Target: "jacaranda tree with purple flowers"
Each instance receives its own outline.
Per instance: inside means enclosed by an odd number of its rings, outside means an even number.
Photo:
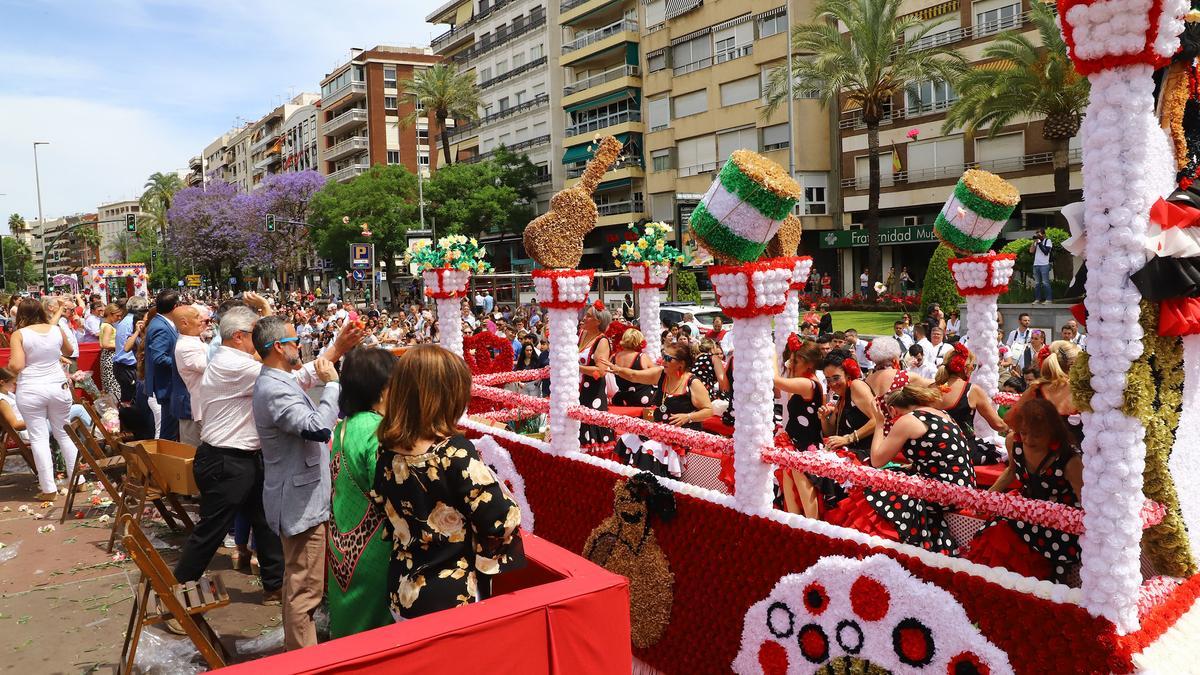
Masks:
[[[247,200],[239,194],[234,185],[213,179],[203,186],[185,188],[177,192],[168,213],[167,251],[174,256],[187,261],[206,271],[211,279],[221,279],[223,270],[235,271],[246,262],[249,240],[247,226]]]
[[[254,192],[240,197],[240,209],[246,219],[246,264],[266,273],[275,275],[282,287],[298,273],[302,273],[305,259],[312,251],[308,223],[312,196],[324,187],[326,179],[317,172],[311,171],[291,172],[268,176]],[[268,232],[265,223],[268,213],[276,217],[275,232]]]

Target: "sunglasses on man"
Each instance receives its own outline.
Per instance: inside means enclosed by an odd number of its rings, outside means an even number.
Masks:
[[[299,337],[286,337],[288,338],[283,338],[269,342],[265,346],[264,344],[264,349],[270,349],[273,345],[278,344],[299,343]]]

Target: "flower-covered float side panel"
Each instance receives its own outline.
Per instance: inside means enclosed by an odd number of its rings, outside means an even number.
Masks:
[[[739,650],[745,613],[769,594],[782,576],[803,573],[828,555],[859,559],[878,553],[896,560],[916,578],[936,585],[951,594],[988,642],[1006,654],[1015,673],[1123,673],[1133,671],[1130,650],[1158,636],[1144,635],[1141,641],[1117,638],[1111,623],[1092,617],[1076,605],[1054,603],[1002,587],[970,574],[932,567],[895,551],[797,529],[766,518],[748,516],[725,506],[676,492],[677,515],[669,522],[655,524],[655,532],[675,579],[671,621],[659,642],[650,649],[634,649],[636,657],[666,673],[727,673]],[[582,552],[589,533],[613,512],[613,483],[624,478],[602,467],[569,458],[551,456],[531,446],[498,436],[495,440],[509,450],[518,472],[525,477],[527,502],[537,517],[538,535],[575,552]]]

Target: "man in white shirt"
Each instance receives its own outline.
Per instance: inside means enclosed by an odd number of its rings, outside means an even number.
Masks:
[[[893,336],[901,345],[903,352],[907,353],[914,343],[913,339],[904,331],[905,323],[902,321],[895,321],[893,327],[894,331]]]
[[[685,313],[680,324],[682,326],[686,325],[691,327],[692,335],[698,337],[704,334],[701,324],[697,321],[692,313]]]
[[[179,418],[179,438],[181,443],[193,446],[199,446],[201,435],[201,419],[197,398],[200,382],[208,363],[208,345],[201,340],[200,335],[205,327],[201,314],[194,305],[187,305],[180,308],[177,313],[177,326],[179,333],[175,348],[175,364],[178,375],[191,397],[190,404],[191,419]]]
[[[1033,269],[1035,280],[1034,299],[1033,304],[1047,304],[1051,299],[1051,254],[1053,247],[1053,242],[1046,235],[1045,229],[1040,229],[1036,234],[1029,250],[1033,257]]]
[[[1064,324],[1061,329],[1061,338],[1078,345],[1082,350],[1086,351],[1086,336],[1078,331],[1078,324],[1073,318]]]
[[[865,372],[874,368],[874,363],[867,357],[866,350],[867,343],[858,339],[857,329],[850,328],[844,332],[845,342],[843,348],[849,350],[853,354],[861,369]]]
[[[195,581],[203,574],[239,511],[250,519],[260,566],[265,603],[278,604],[283,580],[284,561],[281,539],[267,524],[262,501],[264,474],[260,440],[253,416],[252,402],[254,390],[262,365],[255,355],[251,334],[260,315],[248,307],[234,306],[222,313],[219,326],[222,342],[202,375],[194,401],[202,420],[201,439],[193,464],[193,470],[200,493],[200,519],[186,541],[174,572],[180,582]],[[363,339],[363,330],[349,325],[338,337],[325,354],[334,363]],[[302,367],[296,374],[299,385],[306,391],[319,383],[313,362]],[[272,310],[264,303],[263,314],[269,315]]]
[[[473,298],[473,304],[477,312],[482,312],[486,311],[486,307],[484,297],[482,293],[478,289]]]
[[[1020,368],[1024,368],[1026,364],[1023,363],[1023,356],[1032,336],[1031,319],[1030,314],[1022,312],[1018,317],[1019,327],[1010,332],[1006,341],[1009,351]]]
[[[91,304],[90,310],[84,319],[83,326],[83,334],[80,338],[81,343],[99,343],[99,334],[102,323],[102,317],[104,305],[98,302]]]
[[[930,331],[930,336],[926,346],[923,347],[927,362],[935,368],[940,367],[945,357],[953,350],[952,346],[943,342],[944,336],[943,328],[935,327]]]

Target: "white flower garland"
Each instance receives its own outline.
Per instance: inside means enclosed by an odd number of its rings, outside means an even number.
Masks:
[[[1081,537],[1083,607],[1113,622],[1121,635],[1138,627],[1137,598],[1141,582],[1140,561],[1142,478],[1145,456],[1144,429],[1139,421],[1122,413],[1127,371],[1142,351],[1139,311],[1140,294],[1128,277],[1145,263],[1143,246],[1151,203],[1171,188],[1169,172],[1174,165],[1167,138],[1154,117],[1152,66],[1135,64],[1091,74],[1090,104],[1082,125],[1086,250],[1089,272],[1086,304],[1089,314],[1089,357],[1093,412],[1084,414],[1084,486],[1081,500],[1085,515],[1085,532]],[[1084,44],[1112,50],[1112,32],[1077,40],[1077,48]],[[1068,21],[1090,21],[1102,4],[1069,10]],[[1135,14],[1123,16],[1132,26],[1144,20]]]
[[[972,295],[965,298],[968,341],[970,349],[976,358],[976,367],[971,379],[972,383],[981,387],[987,394],[990,400],[998,392],[999,364],[998,324],[996,319],[998,295]]]
[[[576,341],[571,339],[578,333],[578,311],[573,309],[548,309],[548,327],[551,338],[550,355],[550,407],[548,421],[550,447],[553,454],[563,454],[580,450],[579,437],[580,423],[567,417],[567,407],[579,403],[580,375],[579,353],[576,347]]]
[[[790,672],[807,672],[844,655],[863,659],[888,672],[958,673],[955,664],[969,661],[978,671],[1001,675],[1014,672],[1006,654],[985,638],[950,592],[914,576],[892,558],[879,554],[860,560],[837,556],[826,556],[802,573],[782,576],[767,597],[753,605],[745,615],[740,648],[731,666],[740,675],[757,675],[764,672],[762,661],[770,659]],[[899,636],[904,636],[905,654],[901,654]],[[765,643],[775,643],[773,649],[764,649]]]
[[[790,334],[798,331],[800,317],[799,304],[799,290],[789,290],[784,310],[774,319],[774,338],[777,358],[781,358],[786,348],[786,343]]]
[[[734,379],[733,398],[738,420],[734,430],[734,464],[736,489],[735,500],[740,511],[749,514],[761,514],[772,510],[772,491],[771,476],[773,468],[761,460],[761,448],[773,447],[773,379],[766,374],[772,373],[775,354],[772,337],[770,316],[753,316],[740,319],[732,337],[734,348]]]
[[[662,327],[660,313],[661,290],[656,288],[640,288],[636,290],[640,311],[640,322],[646,343],[646,347],[644,351],[652,360],[657,362],[661,357],[661,337]]]
[[[505,489],[521,509],[522,517],[521,528],[529,532],[534,532],[535,515],[528,502],[525,490],[525,483],[522,476],[516,468],[509,452],[490,435],[486,435],[473,442],[475,447],[484,462],[494,468],[497,477]]]
[[[461,298],[439,298],[435,299],[439,328],[439,342],[442,347],[458,355],[463,357],[463,336],[461,327],[462,319]]]
[[[1188,531],[1200,541],[1200,335],[1190,335],[1182,338],[1183,352],[1184,382],[1182,409],[1176,434],[1176,440],[1171,453],[1168,464],[1178,497],[1181,514]]]

